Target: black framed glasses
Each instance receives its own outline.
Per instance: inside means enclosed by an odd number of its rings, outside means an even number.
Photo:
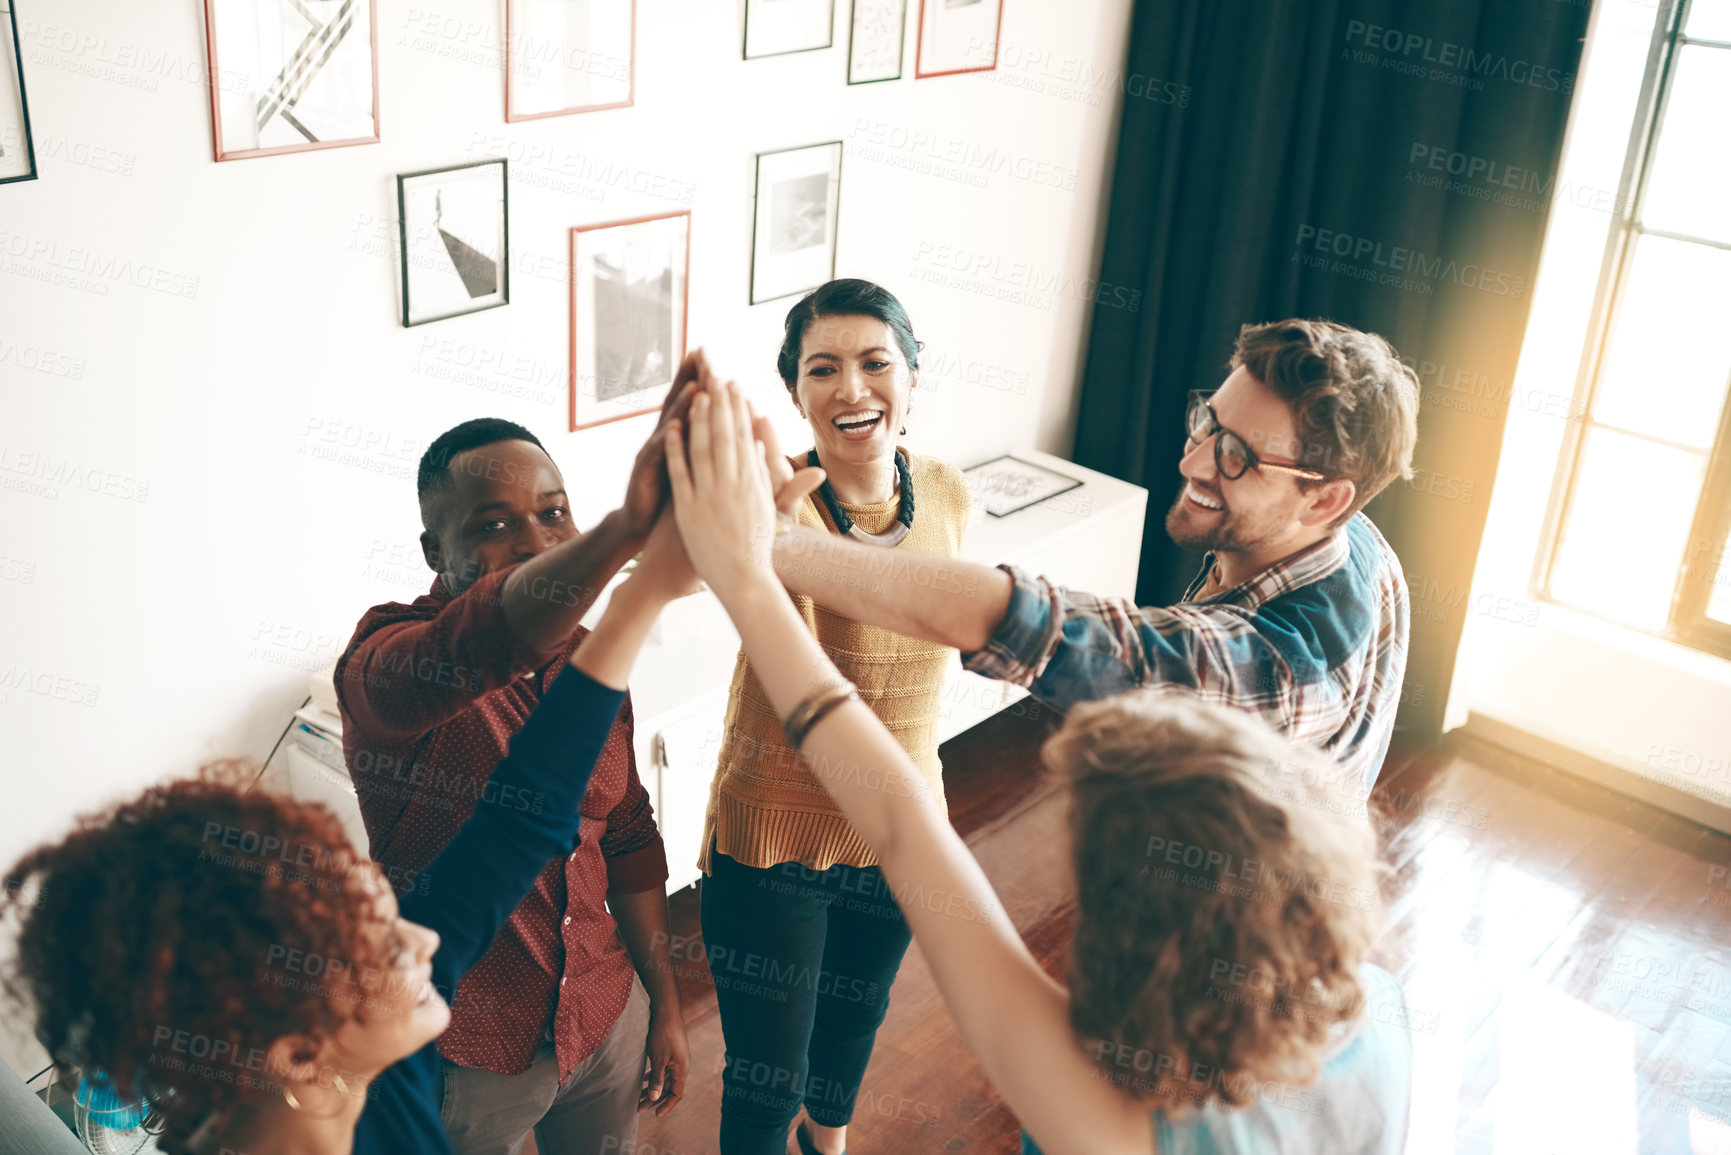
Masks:
[[[1263,461],[1240,436],[1221,425],[1209,402],[1214,391],[1192,390],[1190,394],[1185,424],[1190,444],[1199,444],[1214,435],[1214,462],[1219,475],[1228,480],[1236,480],[1252,469],[1266,469],[1287,473],[1303,479],[1321,481],[1328,475],[1291,464]]]

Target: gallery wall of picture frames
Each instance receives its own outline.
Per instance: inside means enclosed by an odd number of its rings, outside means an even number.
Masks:
[[[223,162],[380,142],[378,0],[203,0],[210,87],[213,159]],[[687,346],[691,211],[579,226],[570,229],[570,429],[579,430],[658,410]],[[397,175],[401,325],[410,328],[505,305],[510,301],[508,163],[501,158]],[[637,0],[503,0],[505,120],[513,123],[635,105]],[[781,300],[814,289],[835,275],[843,146],[840,140],[757,153],[747,304]],[[915,78],[995,69],[1003,0],[919,0]],[[745,0],[742,56],[751,60],[833,47],[836,0]],[[848,0],[847,85],[902,79],[910,0]],[[38,177],[14,0],[0,0],[0,185]]]
[[[37,179],[37,172],[24,77],[21,43],[12,0],[0,0],[0,184]]]

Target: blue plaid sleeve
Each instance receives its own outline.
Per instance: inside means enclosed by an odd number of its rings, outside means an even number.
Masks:
[[[1268,720],[1278,725],[1290,702],[1291,672],[1274,647],[1258,634],[1251,614],[1230,606],[1185,603],[1174,607],[1137,607],[1126,599],[1072,591],[1012,566],[1001,566],[1014,582],[1007,612],[984,649],[963,656],[969,671],[1021,685],[1040,699],[1061,708],[1149,685],[1176,685],[1198,690],[1205,698],[1275,716]]]

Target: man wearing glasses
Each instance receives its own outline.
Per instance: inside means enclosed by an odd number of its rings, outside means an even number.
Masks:
[[[879,575],[868,548],[784,524],[777,532],[774,561],[786,587],[842,615],[960,649],[967,669],[1026,687],[1038,698],[1060,708],[1142,686],[1170,684],[1198,690],[1205,699],[1250,711],[1284,734],[1330,753],[1343,768],[1346,788],[1362,797],[1375,781],[1388,746],[1405,668],[1409,626],[1408,594],[1399,561],[1361,509],[1396,477],[1410,477],[1418,403],[1418,379],[1383,338],[1330,322],[1296,319],[1242,327],[1226,381],[1215,392],[1191,394],[1185,447],[1177,466],[1186,484],[1165,519],[1167,532],[1178,545],[1208,551],[1203,568],[1180,603],[1140,608],[1123,599],[1068,590],[1012,566],[993,568],[942,558],[942,567],[961,581],[930,582],[930,568],[899,565]],[[810,486],[797,482],[759,421],[785,512]]]

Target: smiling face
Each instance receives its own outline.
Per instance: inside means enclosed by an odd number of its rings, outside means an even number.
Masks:
[[[811,425],[819,458],[826,463],[868,464],[887,460],[893,455],[916,379],[889,326],[881,320],[861,315],[815,316],[805,328],[793,398]]]
[[[381,1069],[415,1052],[444,1032],[452,1016],[448,1004],[431,982],[432,960],[441,940],[435,931],[400,916],[395,893],[374,867],[364,886],[374,906],[376,920],[367,930],[388,966],[374,970],[362,970],[345,974],[346,996],[357,1003],[357,1012],[338,1029],[332,1041],[357,1070]]]
[[[442,576],[451,594],[460,594],[482,576],[529,558],[576,536],[560,471],[542,449],[528,441],[508,440],[481,446],[454,456],[448,468],[450,476],[424,499],[421,542],[426,563]]]
[[[285,1081],[355,1095],[378,1073],[421,1049],[444,1032],[452,1018],[449,1005],[432,983],[432,959],[441,943],[437,932],[401,917],[395,894],[375,864],[368,863],[350,879],[352,901],[366,909],[366,920],[358,930],[366,943],[356,953],[369,961],[323,966],[320,978],[330,1008],[344,1019],[333,1034],[316,1040],[303,1034],[275,1039],[270,1052],[271,1072]]]
[[[1248,469],[1236,480],[1221,476],[1214,462],[1215,434],[1200,442],[1188,442],[1178,468],[1187,482],[1167,515],[1166,528],[1173,541],[1186,548],[1249,555],[1270,561],[1288,554],[1317,529],[1321,513],[1342,508],[1333,498],[1341,481],[1303,491],[1294,475],[1274,470]],[[1211,400],[1219,425],[1237,434],[1265,462],[1291,465],[1300,442],[1291,408],[1241,366],[1230,375]]]

